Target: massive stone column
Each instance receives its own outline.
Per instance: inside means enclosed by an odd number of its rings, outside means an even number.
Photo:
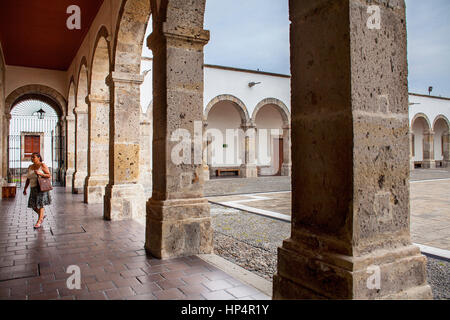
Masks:
[[[2,166],[2,174],[4,181],[2,182],[7,182],[8,178],[8,159],[9,149],[8,151],[9,145],[9,135],[10,121],[12,117],[9,111],[10,110],[6,111],[3,118],[2,139],[1,143],[3,144],[4,151],[1,156]]]
[[[146,251],[159,258],[166,258],[212,252],[212,228],[208,201],[203,196],[204,177],[202,160],[203,102],[203,47],[209,40],[209,33],[200,26],[173,26],[162,22],[148,38],[148,46],[152,49],[154,57],[153,66],[154,123],[153,140],[153,194],[147,205]],[[170,139],[175,132],[187,134],[186,147],[182,153],[191,151],[187,160],[178,164],[178,154],[173,152],[180,142]],[[195,7],[202,1],[191,2],[185,10],[192,10],[179,18],[181,19],[198,13],[203,9]]]
[[[283,162],[281,170],[281,175],[284,176],[291,176],[291,170],[292,166],[291,157],[291,129],[290,125],[283,127]]]
[[[443,133],[443,142],[442,140],[443,146],[443,167],[447,167],[446,168],[450,167],[450,133],[447,131]]]
[[[86,99],[86,102],[89,106],[89,130],[88,171],[88,175],[86,178],[84,194],[84,202],[90,204],[98,204],[103,203],[105,191],[105,188],[109,181],[109,121],[110,113],[109,115],[110,105],[109,96],[103,96],[90,94]]]
[[[408,135],[409,137],[409,149],[410,169],[411,171],[415,169],[415,164],[413,152],[414,144],[414,133],[411,131],[410,130]]]
[[[423,136],[423,155],[422,168],[436,168],[435,156],[434,155],[434,132],[430,130],[425,130]]]
[[[432,298],[431,291],[426,281],[426,258],[422,256],[419,249],[411,244],[410,227],[407,58],[406,49],[405,1],[321,0],[290,0],[291,35],[292,107],[292,145],[301,147],[292,149],[292,225],[291,236],[278,251],[278,272],[274,279],[274,299],[375,299]],[[381,28],[369,29],[369,11],[380,9]]]
[[[75,143],[76,145],[75,138],[75,117],[72,115],[66,116],[65,120],[66,128],[66,165],[65,182],[66,190],[72,193],[73,180],[73,176],[75,172]]]
[[[88,110],[85,108],[81,108],[77,107],[74,111],[75,115],[75,138],[76,142],[75,147],[75,171],[73,175],[72,188],[72,192],[76,194],[81,193],[84,191],[85,180],[87,175],[87,171],[88,135]]]
[[[241,166],[240,170],[242,178],[257,178],[258,174],[256,162],[256,128],[254,124],[247,124],[240,127],[245,133],[244,137],[245,141],[244,145],[245,147],[245,162]]]
[[[140,130],[140,170],[139,183],[143,186],[146,193],[152,188],[152,127],[152,123],[151,119],[152,115],[152,109],[147,111],[147,114],[141,113]]]
[[[104,206],[104,218],[107,220],[120,220],[145,217],[145,200],[143,187],[138,183],[140,170],[139,168],[140,154],[140,131],[139,127],[141,110],[139,88],[143,81],[143,76],[138,74],[113,72],[108,78],[108,83],[114,100],[111,104],[110,132],[109,181],[105,191]]]
[[[210,180],[210,169],[208,163],[208,153],[209,141],[208,142],[207,130],[208,124],[205,120],[203,123],[203,132],[202,151],[203,149],[202,158],[204,179],[204,181],[206,181]]]

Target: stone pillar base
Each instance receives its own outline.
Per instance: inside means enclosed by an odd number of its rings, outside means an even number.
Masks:
[[[427,169],[435,169],[436,167],[436,162],[433,160],[423,160],[422,163],[422,168]]]
[[[279,300],[284,299],[432,299],[431,289],[426,283],[426,259],[420,252],[419,248],[412,245],[389,250],[378,250],[364,256],[356,257],[300,249],[291,239],[285,241],[282,248],[278,252],[278,274],[274,277],[273,288],[273,299]],[[373,267],[379,268],[380,284],[375,288],[369,288],[369,285],[375,284]]]
[[[281,170],[281,176],[291,176],[292,169],[292,165],[290,164],[283,164]]]
[[[146,201],[143,187],[139,184],[127,184],[123,185],[109,185],[105,187],[104,206],[104,220],[117,221],[145,217],[145,201]]]
[[[209,166],[205,166],[203,167],[204,177],[204,181],[209,181],[210,179],[210,173]]]
[[[104,199],[105,192],[105,188],[109,181],[108,177],[87,177],[85,183],[84,198],[84,202],[88,204],[99,204],[103,203]]]
[[[73,176],[72,185],[72,193],[76,194],[80,194],[84,192],[84,187],[87,174],[88,173],[80,172],[75,172]]]
[[[183,256],[189,256],[199,254],[209,254],[213,252],[213,232],[210,214],[210,207],[206,199],[201,198],[199,199],[190,199],[159,201],[155,201],[151,199],[147,202],[146,242],[145,247],[147,252],[160,259],[165,259]]]
[[[450,168],[450,161],[446,160],[444,160],[443,163],[443,167],[446,168]]]
[[[240,171],[241,177],[246,178],[256,178],[258,177],[258,173],[257,166],[255,165],[243,165],[240,167]]]
[[[74,171],[70,170],[71,171],[66,171],[65,176],[65,188],[66,192],[72,192],[73,184],[73,177]]]

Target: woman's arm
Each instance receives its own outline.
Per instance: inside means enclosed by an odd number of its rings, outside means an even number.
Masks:
[[[26,192],[28,187],[30,183],[30,180],[27,178],[23,193],[25,195],[28,193]]]
[[[51,178],[51,175],[49,170],[47,166],[43,163],[42,164],[42,170],[44,173],[45,174],[38,173],[38,170],[36,170],[36,174],[41,176],[42,177],[47,178]]]

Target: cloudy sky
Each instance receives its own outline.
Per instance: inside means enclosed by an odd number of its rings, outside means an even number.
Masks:
[[[213,64],[280,73],[289,74],[289,35],[288,0],[208,0],[205,19],[205,28],[211,31],[211,41],[205,49],[205,63]],[[429,86],[434,86],[433,94],[450,97],[450,0],[406,0],[407,7],[409,78],[410,92],[421,93],[426,93]]]

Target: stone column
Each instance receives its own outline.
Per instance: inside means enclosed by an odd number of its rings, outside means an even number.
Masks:
[[[256,162],[256,128],[254,124],[247,124],[241,126],[245,133],[245,162],[240,169],[242,178],[258,178],[258,172]]]
[[[6,112],[4,115],[3,122],[2,135],[2,139],[1,143],[3,143],[4,152],[2,152],[1,160],[2,162],[2,170],[3,182],[7,182],[8,178],[8,159],[9,149],[8,151],[9,145],[9,135],[10,121],[12,117],[10,113]]]
[[[65,181],[66,191],[72,192],[73,181],[73,177],[75,170],[75,144],[76,146],[75,137],[75,118],[74,114],[69,116],[66,116],[65,120],[66,128],[66,164]]]
[[[410,153],[409,151],[410,165],[410,171],[414,170],[415,168],[415,164],[414,157],[413,153],[414,143],[413,139],[414,135],[412,131],[409,131],[409,147]]]
[[[291,170],[292,166],[291,157],[291,127],[292,126],[288,125],[283,127],[283,162],[281,170],[281,175],[284,176],[291,176]]]
[[[450,135],[448,131],[443,133],[443,167],[448,168],[450,167]]]
[[[423,155],[422,168],[432,168],[430,169],[436,168],[436,165],[434,153],[434,132],[430,130],[425,130],[423,136]]]
[[[83,108],[82,109],[77,107],[74,111],[75,115],[75,172],[73,175],[72,188],[72,192],[76,194],[84,192],[85,178],[86,180],[88,163],[87,161],[88,143],[88,110]]]
[[[426,259],[412,243],[410,238],[408,118],[408,102],[405,1],[375,2],[381,12],[381,29],[368,29],[368,8],[375,1],[347,0],[338,1],[322,0],[302,1],[290,1],[292,97],[292,144],[301,148],[292,148],[292,225],[291,236],[278,251],[278,271],[273,283],[275,299],[399,299],[408,298],[423,299],[432,298],[431,291],[426,281]]]
[[[204,181],[206,181],[210,180],[210,169],[208,163],[208,155],[209,143],[207,135],[207,130],[208,124],[205,120],[203,123],[203,141],[202,148],[203,152],[202,155],[203,165]]]
[[[89,143],[88,158],[88,175],[86,178],[84,194],[84,202],[90,204],[98,204],[103,203],[105,192],[105,188],[109,181],[109,121],[110,113],[109,115],[110,105],[109,96],[94,95],[90,94],[86,99],[89,109],[89,135],[88,139]]]
[[[110,171],[109,182],[105,190],[104,209],[104,219],[113,221],[144,217],[145,215],[145,203],[144,190],[141,184],[138,183],[139,178],[140,144],[140,132],[139,127],[141,110],[140,101],[140,86],[145,78],[141,75],[137,74],[113,72],[108,78],[108,83],[114,100],[111,104],[111,116],[110,120],[111,132],[110,138],[109,171]]]
[[[153,194],[147,205],[146,251],[156,257],[167,258],[205,253],[211,253],[213,249],[212,239],[213,231],[211,226],[210,207],[203,194],[204,178],[202,155],[203,107],[203,63],[204,59],[203,48],[209,40],[209,32],[200,28],[172,27],[163,22],[149,37],[147,42],[154,55],[153,66],[154,123],[153,140]],[[172,158],[172,152],[181,142],[172,140],[171,136],[177,129],[190,136],[187,147],[183,152],[193,151],[188,161],[177,165],[178,159]]]
[[[151,120],[152,110],[148,111],[147,110],[147,114],[141,114],[140,130],[140,146],[141,150],[140,155],[140,172],[139,183],[143,186],[146,193],[152,188],[152,142],[151,138],[152,132],[152,124]]]

